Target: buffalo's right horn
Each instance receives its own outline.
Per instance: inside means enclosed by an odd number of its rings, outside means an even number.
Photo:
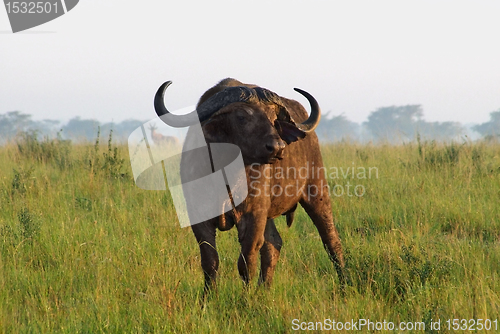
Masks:
[[[167,81],[161,85],[155,95],[154,102],[154,107],[157,114],[162,121],[168,125],[176,128],[183,127],[187,127],[192,125],[198,122],[198,115],[196,110],[184,115],[175,115],[169,112],[164,103],[164,95],[166,90],[172,83],[172,81]]]
[[[321,116],[321,111],[318,103],[312,95],[305,91],[298,88],[293,89],[298,92],[305,97],[306,97],[309,102],[311,107],[311,111],[310,115],[308,119],[302,123],[296,125],[299,129],[307,133],[312,131],[318,126]]]

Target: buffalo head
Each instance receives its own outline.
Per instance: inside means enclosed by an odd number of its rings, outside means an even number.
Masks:
[[[256,163],[262,164],[273,163],[283,158],[286,145],[302,139],[318,125],[321,115],[318,103],[310,94],[297,88],[294,89],[307,98],[311,106],[311,113],[308,119],[300,123],[296,123],[288,110],[290,101],[279,96],[270,90],[252,85],[246,85],[234,79],[225,79],[200,99],[196,111],[186,115],[172,115],[166,108],[163,100],[166,89],[171,83],[170,81],[164,83],[158,90],[155,96],[154,104],[156,112],[168,125],[176,127],[192,125],[198,120],[201,124],[204,136],[208,143],[231,143],[237,145],[241,150],[245,165]]]

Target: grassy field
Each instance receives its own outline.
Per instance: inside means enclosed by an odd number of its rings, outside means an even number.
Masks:
[[[500,317],[500,144],[488,143],[438,144],[418,142],[402,146],[339,144],[322,146],[325,163],[329,168],[333,211],[346,255],[350,284],[342,296],[335,271],[323,248],[318,234],[306,214],[300,208],[291,229],[281,217],[277,222],[284,244],[272,287],[268,290],[257,287],[255,281],[248,290],[243,290],[236,266],[239,250],[236,230],[220,233],[218,247],[221,260],[218,293],[208,297],[201,309],[202,276],[198,247],[189,228],[180,229],[169,192],[140,190],[133,183],[126,146],[107,143],[78,145],[56,140],[45,141],[26,135],[0,150],[0,333],[249,333],[282,333],[328,319],[345,322],[368,319],[374,323],[394,322],[396,331],[400,322],[425,323],[425,329],[408,332],[454,332],[452,319],[490,319],[491,333],[498,332]],[[440,319],[440,331],[430,328]]]

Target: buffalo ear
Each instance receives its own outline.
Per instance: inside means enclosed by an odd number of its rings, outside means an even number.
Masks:
[[[283,140],[288,144],[299,140],[305,138],[306,134],[307,133],[297,128],[295,124],[285,121],[276,120],[274,124],[274,125],[278,132],[282,140]]]
[[[202,127],[203,129],[203,133],[206,139],[212,142],[224,142],[227,136],[225,122],[224,123],[225,118],[219,117],[214,117],[204,122]]]

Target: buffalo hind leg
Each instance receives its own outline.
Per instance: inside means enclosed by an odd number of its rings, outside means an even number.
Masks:
[[[334,224],[329,196],[324,193],[302,200],[300,203],[315,225],[321,237],[324,246],[328,254],[330,259],[333,263],[338,275],[342,291],[343,291],[346,283],[344,269],[344,260],[340,237]]]
[[[273,219],[268,219],[266,225],[264,233],[264,244],[260,250],[261,260],[261,270],[259,280],[259,285],[264,284],[267,288],[271,285],[276,265],[280,255],[280,251],[282,246],[282,240],[277,230]]]
[[[216,228],[212,221],[207,221],[205,222],[193,225],[192,228],[200,249],[201,259],[201,264],[204,274],[205,283],[204,288],[204,292],[205,294],[212,289],[216,287],[216,281],[219,264],[219,259],[216,247]]]

